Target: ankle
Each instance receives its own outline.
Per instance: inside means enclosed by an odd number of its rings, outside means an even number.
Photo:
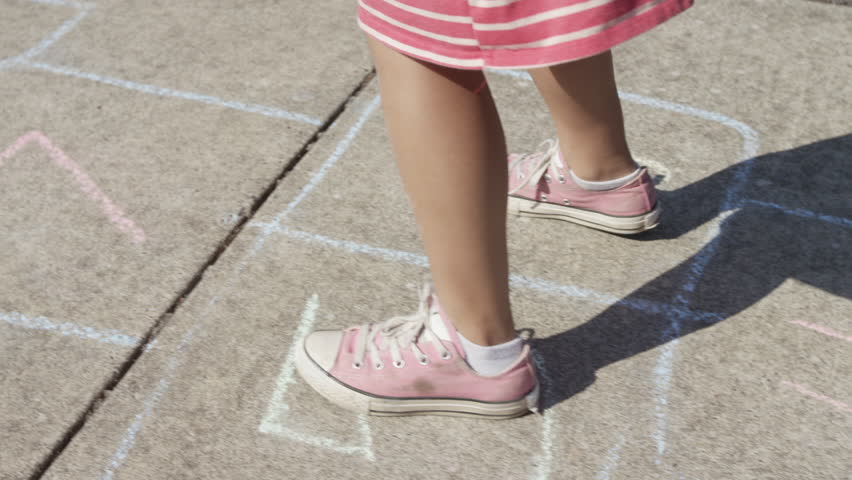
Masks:
[[[629,175],[635,172],[639,167],[638,165],[629,154],[625,155],[622,154],[604,157],[600,157],[593,159],[566,157],[571,159],[570,168],[576,178],[591,182],[602,182],[621,178]]]
[[[631,160],[631,164],[629,165],[610,168],[595,168],[579,170],[572,168],[571,171],[574,177],[589,182],[605,182],[620,179],[634,174],[639,168],[637,164]]]

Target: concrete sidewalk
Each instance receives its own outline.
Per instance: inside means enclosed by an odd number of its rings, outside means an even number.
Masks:
[[[0,120],[0,205],[0,248],[7,253],[0,267],[0,478],[430,478],[633,479],[802,478],[849,479],[852,423],[852,287],[851,121],[852,67],[849,45],[852,9],[797,0],[708,2],[616,50],[619,78],[632,149],[656,174],[666,215],[662,227],[638,238],[624,238],[557,222],[509,218],[513,302],[519,326],[534,328],[546,412],[506,422],[432,418],[386,419],[353,416],[328,404],[293,375],[292,346],[310,329],[379,320],[415,309],[419,282],[427,266],[388,145],[365,45],[353,22],[355,3],[326,1],[283,5],[255,2],[202,7],[145,3],[0,0]],[[530,151],[552,131],[546,111],[524,73],[491,73],[512,151]]]

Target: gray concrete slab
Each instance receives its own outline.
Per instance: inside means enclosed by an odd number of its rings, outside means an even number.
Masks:
[[[652,310],[630,307],[642,294],[627,296],[628,303],[608,307],[585,298],[516,286],[513,299],[520,322],[536,329],[548,380],[547,413],[510,422],[491,423],[453,419],[361,419],[330,407],[293,375],[290,347],[309,328],[347,325],[404,312],[413,307],[417,279],[424,271],[417,260],[384,248],[311,233],[265,233],[262,225],[277,217],[294,230],[299,213],[314,209],[316,218],[333,212],[315,208],[309,199],[329,193],[327,185],[351,162],[367,162],[370,150],[359,146],[361,137],[383,142],[372,137],[370,105],[376,91],[370,88],[283,184],[257,220],[255,232],[242,235],[161,337],[158,349],[148,353],[51,471],[47,478],[89,477],[103,474],[124,478],[172,476],[176,469],[188,476],[273,478],[303,476],[361,478],[380,476],[419,478],[419,472],[438,472],[451,478],[606,478],[712,478],[795,478],[817,472],[829,479],[842,473],[843,424],[848,418],[782,382],[807,379],[810,388],[829,392],[843,381],[842,356],[831,350],[815,355],[836,340],[777,321],[789,299],[826,298],[826,294],[789,282],[747,312],[679,340],[676,373],[672,364],[665,390],[665,350],[673,343],[660,336],[671,319]],[[407,218],[381,214],[387,206],[375,204],[360,211],[384,222],[385,230],[405,229]],[[850,307],[846,298],[822,303],[827,318],[841,320]],[[835,367],[815,382],[812,372],[827,360]],[[349,188],[351,201],[370,193]],[[683,278],[683,266],[663,275]],[[329,216],[323,227],[331,228],[336,221]]]
[[[29,475],[44,460],[120,368],[137,345],[180,294],[258,198],[369,70],[363,45],[352,44],[357,32],[340,35],[337,47],[315,50],[303,31],[311,22],[269,33],[255,24],[276,17],[269,9],[251,9],[258,17],[182,7],[177,12],[160,5],[0,0],[0,52],[0,125],[0,205],[0,249],[6,253],[0,265],[0,342],[4,367],[0,385],[0,443],[16,446],[2,449],[0,477]],[[317,13],[278,10],[278,18],[305,20]],[[179,18],[204,31],[189,32],[178,22],[169,23],[157,15]],[[293,66],[308,53],[314,56],[306,74]],[[177,61],[172,70],[140,52]],[[205,31],[226,44],[206,45]],[[205,63],[223,68],[201,76]],[[200,64],[177,52],[194,52]],[[227,20],[247,21],[253,25],[228,25]],[[331,20],[313,25],[333,28]],[[260,63],[269,68],[265,73],[255,70]],[[215,16],[199,23],[201,13]],[[159,25],[169,25],[170,32],[158,31]],[[272,57],[251,57],[250,51]],[[200,37],[205,46],[191,44]],[[191,42],[181,47],[178,38]],[[212,77],[220,84],[204,83]]]
[[[129,334],[144,331],[210,255],[261,192],[279,174],[315,128],[307,125],[291,130],[282,128],[283,120],[176,99],[156,99],[127,90],[81,80],[57,77],[43,71],[3,71],[2,96],[17,99],[2,112],[5,129],[0,140],[7,157],[3,159],[4,203],[17,207],[3,211],[4,243],[15,255],[3,262],[4,279],[21,292],[6,291],[10,308],[56,318],[86,319],[88,326],[103,328],[124,328]]]
[[[361,80],[370,68],[365,48],[351,25],[356,3],[326,0],[312,3],[272,3],[263,1],[207,4],[109,1],[98,2],[87,10],[85,18],[54,47],[31,62],[34,66],[60,75],[84,77],[92,81],[137,84],[145,90],[168,89],[181,93],[208,96],[227,102],[246,104],[270,114],[287,112],[315,121],[324,120]]]
[[[2,408],[2,433],[0,437],[0,479],[26,478],[35,466],[43,461],[90,401],[95,388],[101,386],[128,352],[128,347],[86,339],[71,335],[35,335],[31,330],[0,325],[0,348],[3,352],[0,373],[0,404]]]
[[[634,240],[554,222],[510,221],[514,305],[519,325],[536,329],[536,351],[543,368],[545,414],[500,423],[440,418],[403,419],[359,418],[331,407],[293,376],[291,346],[313,326],[340,327],[411,311],[424,264],[411,215],[394,170],[373,87],[366,89],[283,182],[156,339],[158,345],[144,355],[48,471],[46,478],[330,478],[430,478],[436,475],[452,478],[845,478],[848,474],[850,354],[850,237],[848,109],[851,62],[827,47],[849,30],[851,10],[792,0],[772,3],[723,1],[703,5],[617,51],[633,150],[659,174],[668,223]],[[513,151],[529,150],[549,127],[524,79],[502,75],[493,79]]]
[[[3,32],[0,43],[0,61],[19,55],[40,42],[47,32],[53,31],[70,19],[77,13],[77,9],[70,6],[60,6],[45,4],[34,4],[28,1],[4,1],[2,4],[3,14],[0,18],[0,32]]]

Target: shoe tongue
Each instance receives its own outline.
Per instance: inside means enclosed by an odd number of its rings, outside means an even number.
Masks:
[[[429,328],[434,332],[437,337],[446,342],[453,344],[457,352],[462,358],[466,358],[466,353],[460,341],[454,326],[438,302],[437,297],[433,295],[431,298],[429,310]]]
[[[434,293],[429,297],[428,306],[428,326],[440,339],[453,342],[453,337],[450,333],[449,328],[452,328],[446,314],[441,307],[437,297]]]
[[[440,339],[452,342],[453,339],[448,329],[442,312],[439,307],[434,307],[430,309],[429,322],[429,327]]]
[[[558,149],[556,155],[556,162],[557,166],[561,169],[566,169],[566,165],[564,161],[561,149]]]

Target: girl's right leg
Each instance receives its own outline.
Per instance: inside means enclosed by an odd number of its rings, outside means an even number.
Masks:
[[[625,136],[624,121],[613,70],[612,53],[608,51],[595,56],[550,67],[535,69],[529,71],[549,108],[557,130],[565,160],[573,172],[581,179],[591,181],[605,181],[625,176],[635,171],[637,167],[631,156]]]
[[[607,52],[595,56],[571,62],[529,71],[550,110],[559,138],[559,150],[553,143],[546,152],[510,158],[511,182],[509,207],[511,212],[534,217],[559,219],[618,234],[636,234],[654,227],[658,224],[660,213],[652,180],[646,170],[638,167],[631,156],[625,137],[623,116],[614,77],[611,52]]]

